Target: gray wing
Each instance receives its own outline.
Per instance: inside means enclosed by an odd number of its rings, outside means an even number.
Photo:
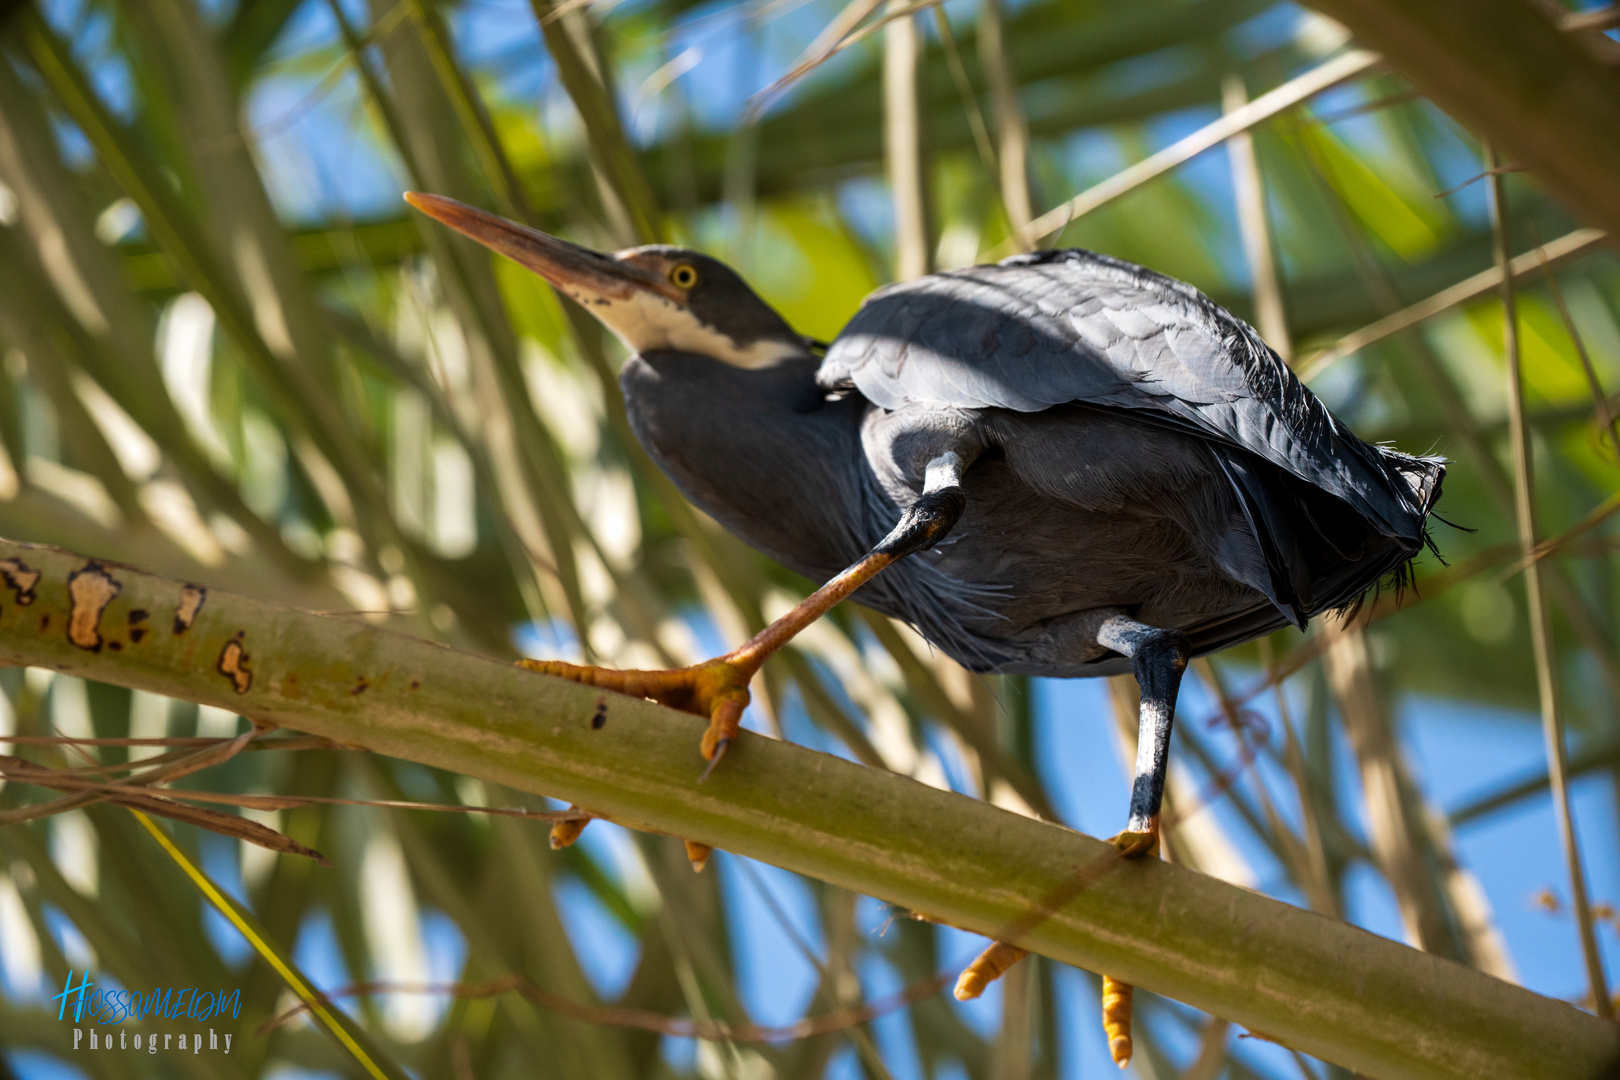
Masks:
[[[1438,492],[1439,463],[1371,446],[1351,434],[1244,323],[1186,284],[1108,256],[1074,249],[1042,252],[890,286],[873,293],[829,349],[817,377],[826,390],[853,389],[880,407],[893,409],[910,402],[967,408],[997,407],[1030,413],[1073,401],[1136,410],[1145,418],[1194,432],[1208,439],[1224,463],[1234,459],[1221,448],[1246,450],[1348,503],[1380,533],[1420,544],[1427,510]]]

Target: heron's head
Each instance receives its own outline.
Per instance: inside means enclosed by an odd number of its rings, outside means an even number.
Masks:
[[[741,368],[758,368],[783,358],[808,356],[805,341],[729,267],[707,255],[667,245],[637,247],[608,254],[585,248],[442,196],[411,192],[404,197],[415,208],[531,270],[580,303],[636,353],[674,351],[704,355]]]

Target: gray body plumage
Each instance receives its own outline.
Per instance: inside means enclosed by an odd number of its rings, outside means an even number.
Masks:
[[[895,564],[861,590],[860,601],[912,623],[930,640],[972,670],[1078,677],[1130,670],[1128,660],[1096,644],[1096,612],[1122,610],[1143,623],[1186,632],[1196,653],[1210,652],[1354,602],[1380,579],[1401,571],[1425,543],[1425,520],[1439,492],[1444,463],[1368,445],[1347,431],[1246,325],[1185,284],[1105,256],[1074,250],[1036,254],[887,287],[871,295],[822,360],[789,359],[748,371],[697,355],[653,352],[629,360],[620,379],[637,438],[694,502],[758,549],[818,582],[827,580],[872,548],[921,494],[926,463],[948,450],[963,458],[967,509],[943,543]],[[713,420],[716,399],[729,403],[723,420]]]

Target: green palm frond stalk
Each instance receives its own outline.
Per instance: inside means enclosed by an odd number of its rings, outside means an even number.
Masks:
[[[212,589],[195,611],[185,584],[48,548],[0,542],[10,589],[0,595],[0,658],[229,708],[262,723],[284,725],[365,749],[564,799],[633,828],[688,837],[878,897],[938,920],[1017,941],[1049,957],[1119,977],[1229,1019],[1264,1037],[1370,1075],[1389,1078],[1581,1078],[1620,1056],[1620,1032],[1575,1008],[1355,928],[1172,865],[1121,863],[1097,840],[890,774],[765,738],[746,736],[708,783],[699,786],[698,719],[351,621],[286,609]],[[607,704],[607,723],[594,724],[600,702]]]

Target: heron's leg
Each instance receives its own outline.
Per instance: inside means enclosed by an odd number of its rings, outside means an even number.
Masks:
[[[1096,642],[1129,658],[1141,690],[1138,751],[1127,828],[1111,841],[1126,859],[1158,855],[1160,815],[1167,768],[1171,727],[1181,679],[1191,656],[1191,643],[1181,631],[1159,629],[1115,613],[1104,620],[1095,631]],[[1132,1057],[1132,987],[1105,975],[1103,979],[1103,1022],[1112,1058],[1123,1068]],[[954,992],[961,1001],[980,996],[987,985],[1024,957],[1024,949],[996,941],[962,972]]]
[[[647,671],[624,671],[552,661],[519,661],[524,667],[586,684],[650,699],[709,719],[700,749],[712,770],[736,735],[749,697],[748,684],[769,656],[886,567],[911,554],[927,549],[946,535],[963,513],[967,501],[960,487],[961,457],[948,451],[928,463],[923,494],[904,513],[895,528],[867,554],[741,646],[724,655],[687,668]]]
[[[1115,846],[1126,858],[1155,857],[1160,849],[1160,815],[1166,778],[1172,723],[1181,679],[1191,657],[1191,643],[1184,633],[1156,628],[1120,615],[1104,621],[1097,634],[1098,642],[1130,658],[1140,689],[1138,748],[1126,830],[1112,838]],[[1104,974],[1103,979],[1103,1021],[1111,1056],[1122,1068],[1132,1057],[1132,986]]]
[[[1115,837],[1113,842],[1128,858],[1158,854],[1160,813],[1165,783],[1174,711],[1182,676],[1191,657],[1191,643],[1181,631],[1154,628],[1119,614],[1103,622],[1096,635],[1099,643],[1129,658],[1141,690],[1138,747],[1126,830]]]

